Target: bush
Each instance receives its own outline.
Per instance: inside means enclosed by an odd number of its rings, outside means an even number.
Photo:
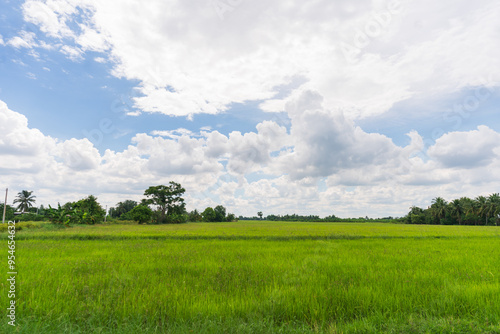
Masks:
[[[14,220],[14,209],[9,205],[7,205],[6,212],[5,220],[6,222]],[[0,204],[0,215],[2,215],[3,217],[4,203]]]
[[[216,214],[213,208],[209,207],[208,207],[203,211],[202,216],[204,222],[212,222],[216,221]]]
[[[43,221],[45,217],[45,216],[34,213],[27,213],[20,215],[15,218],[16,221]]]
[[[146,205],[139,205],[135,207],[130,211],[129,211],[127,215],[133,220],[139,223],[140,224],[144,224],[152,221],[151,220],[153,215],[153,211]]]
[[[166,219],[166,223],[171,224],[177,224],[186,223],[188,220],[188,215],[184,214],[173,213],[173,214],[167,216]]]

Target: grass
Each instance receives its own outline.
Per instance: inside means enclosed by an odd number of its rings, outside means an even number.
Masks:
[[[18,325],[15,330],[20,333],[312,333],[500,333],[500,229],[493,227],[393,225],[389,224],[287,223],[253,221],[241,223],[165,225],[160,226],[114,225],[85,226],[49,231],[44,228],[31,228],[18,231],[16,254],[19,273],[17,283]],[[1,305],[7,305],[7,285],[2,285],[0,291]],[[0,327],[5,332],[12,330],[5,319]],[[8,243],[4,232],[1,242]]]

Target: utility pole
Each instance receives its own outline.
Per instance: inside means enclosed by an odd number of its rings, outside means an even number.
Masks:
[[[6,188],[5,203],[4,201],[3,215],[2,224],[5,223],[6,210],[7,202],[8,188]]]
[[[106,204],[105,217],[104,221],[106,224],[107,212],[107,206]]]

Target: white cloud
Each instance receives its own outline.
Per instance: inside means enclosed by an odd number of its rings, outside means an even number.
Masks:
[[[41,1],[29,0],[22,6],[25,20],[38,26],[50,39],[38,42],[34,33],[22,31],[15,38],[0,42],[19,49],[57,49],[75,62],[90,56],[97,62],[109,62],[114,76],[138,81],[138,93],[132,102],[138,110],[127,113],[137,116],[144,112],[155,112],[191,118],[198,113],[216,114],[228,109],[234,103],[258,102],[261,109],[268,112],[286,112],[291,121],[289,132],[277,122],[261,122],[252,132],[223,134],[210,128],[202,128],[200,134],[183,129],[167,129],[136,135],[128,148],[120,152],[107,150],[102,156],[88,140],[56,140],[28,127],[26,118],[0,104],[0,145],[2,181],[35,187],[54,200],[59,192],[73,196],[97,191],[109,200],[122,200],[124,196],[139,196],[147,186],[175,180],[186,186],[193,205],[208,205],[219,199],[236,213],[254,215],[258,209],[275,210],[279,213],[366,214],[392,213],[430,200],[429,196],[490,193],[500,186],[499,133],[482,125],[475,130],[444,134],[426,152],[423,137],[415,131],[409,132],[410,144],[401,148],[381,134],[368,133],[356,125],[356,119],[384,113],[398,102],[411,98],[442,96],[476,86],[496,87],[500,81],[495,71],[500,52],[497,36],[500,26],[500,5],[494,1],[402,1],[397,11],[390,11],[389,1],[302,1],[272,2],[260,0],[241,3],[221,15],[206,0],[134,1],[60,0]],[[353,55],[345,55],[346,44],[356,48]]]
[[[5,43],[1,34],[0,35],[0,45],[3,46],[5,45]]]
[[[16,36],[11,39],[7,42],[7,45],[9,45],[13,47],[18,49],[23,48],[32,48],[36,46],[38,44],[34,41],[36,36],[33,32],[21,31],[20,36]]]
[[[57,145],[60,152],[58,152],[58,156],[62,158],[65,165],[74,170],[79,171],[84,170],[95,169],[99,166],[101,161],[101,157],[98,151],[88,139],[78,140],[73,138],[63,142]]]
[[[61,48],[61,52],[66,55],[68,56],[68,58],[74,61],[79,61],[83,59],[83,51],[80,49],[66,45]]]
[[[500,186],[500,133],[481,125],[477,130],[449,133],[436,140],[436,144],[424,152],[422,137],[414,131],[409,133],[411,144],[402,148],[395,145],[387,138],[377,134],[368,134],[338,114],[328,112],[321,106],[321,95],[307,91],[304,96],[287,106],[292,122],[290,133],[274,122],[261,122],[254,132],[244,133],[234,132],[226,136],[214,130],[193,138],[188,131],[181,130],[166,137],[137,134],[127,149],[120,152],[108,150],[101,155],[88,139],[57,140],[29,127],[26,117],[9,109],[0,101],[0,182],[10,188],[35,190],[41,204],[63,202],[94,194],[109,206],[128,198],[139,200],[147,187],[175,180],[187,189],[186,197],[189,209],[203,209],[220,203],[238,215],[254,215],[261,210],[266,214],[283,214],[288,213],[351,216],[374,216],[403,215],[411,205],[427,206],[433,196],[441,196],[450,199],[462,196],[473,196],[495,192]]]
[[[101,57],[98,57],[94,58],[95,61],[99,63],[105,63],[107,62],[105,58]]]
[[[70,37],[74,35],[70,28],[65,24],[70,15],[76,12],[76,8],[66,1],[50,1],[46,2],[33,0],[28,0],[23,4],[22,8],[25,20],[29,22],[40,26],[41,31],[46,33],[48,36],[61,38],[62,37]]]
[[[95,30],[85,25],[81,24],[80,23],[80,27],[82,31],[80,35],[76,39],[76,43],[84,50],[88,50],[96,52],[101,52],[106,51],[109,47],[106,40],[102,35],[102,34]]]
[[[135,106],[144,112],[156,112],[177,116],[191,116],[198,113],[216,114],[227,109],[230,104],[262,99],[261,108],[266,111],[281,111],[288,100],[298,97],[304,89],[315,90],[325,97],[324,106],[329,110],[343,109],[346,118],[364,117],[385,112],[398,101],[424,94],[446,94],[477,83],[489,76],[500,55],[500,47],[495,42],[499,26],[500,5],[493,1],[481,0],[473,5],[465,0],[436,2],[428,0],[418,2],[398,1],[318,1],[310,5],[297,1],[281,2],[255,1],[234,6],[222,16],[206,0],[186,1],[148,1],[148,6],[130,2],[82,0],[77,1],[55,0],[46,3],[30,0],[23,7],[26,20],[39,25],[49,36],[69,39],[78,46],[60,50],[74,59],[83,55],[75,50],[108,51],[115,64],[113,75],[140,81],[139,89],[143,96],[135,98]],[[277,98],[280,88],[292,84],[297,77],[303,78],[300,90]],[[354,57],[346,57],[345,44],[356,49]],[[83,19],[77,18],[78,9],[84,13]],[[70,29],[68,22],[79,28]]]
[[[323,177],[332,175],[342,169],[349,169],[367,166],[377,166],[384,165],[401,157],[403,153],[402,149],[393,144],[392,140],[380,134],[369,134],[354,125],[352,121],[346,119],[341,111],[335,112],[324,109],[322,105],[323,99],[317,92],[305,91],[299,98],[287,104],[286,109],[291,118],[291,140],[294,145],[293,152],[281,155],[279,159],[280,163],[292,178],[317,177]]]
[[[193,136],[195,135],[192,131],[182,128],[178,128],[180,129],[172,130],[155,130],[151,132],[152,135],[166,137],[175,139],[184,136]]]
[[[486,126],[482,125],[475,130],[467,132],[453,132],[445,134],[437,140],[435,144],[428,149],[429,156],[445,167],[456,168],[472,168],[482,166],[487,166],[500,157],[500,134],[491,129]]]

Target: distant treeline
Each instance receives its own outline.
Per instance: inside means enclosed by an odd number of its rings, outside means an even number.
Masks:
[[[410,207],[410,212],[400,221],[409,224],[430,224],[453,225],[493,225],[497,226],[500,222],[500,196],[497,192],[487,197],[483,196],[479,196],[474,199],[463,197],[448,202],[441,197],[437,197],[432,200],[432,203],[426,210],[415,206]]]
[[[272,214],[262,218],[256,216],[252,217],[248,217],[240,216],[238,220],[257,220],[280,221],[290,221],[313,222],[364,222],[368,221],[373,222],[390,222],[394,220],[394,217],[374,218],[365,217],[353,218],[342,218],[332,215],[322,218],[316,215],[299,215],[295,214],[277,215]]]

